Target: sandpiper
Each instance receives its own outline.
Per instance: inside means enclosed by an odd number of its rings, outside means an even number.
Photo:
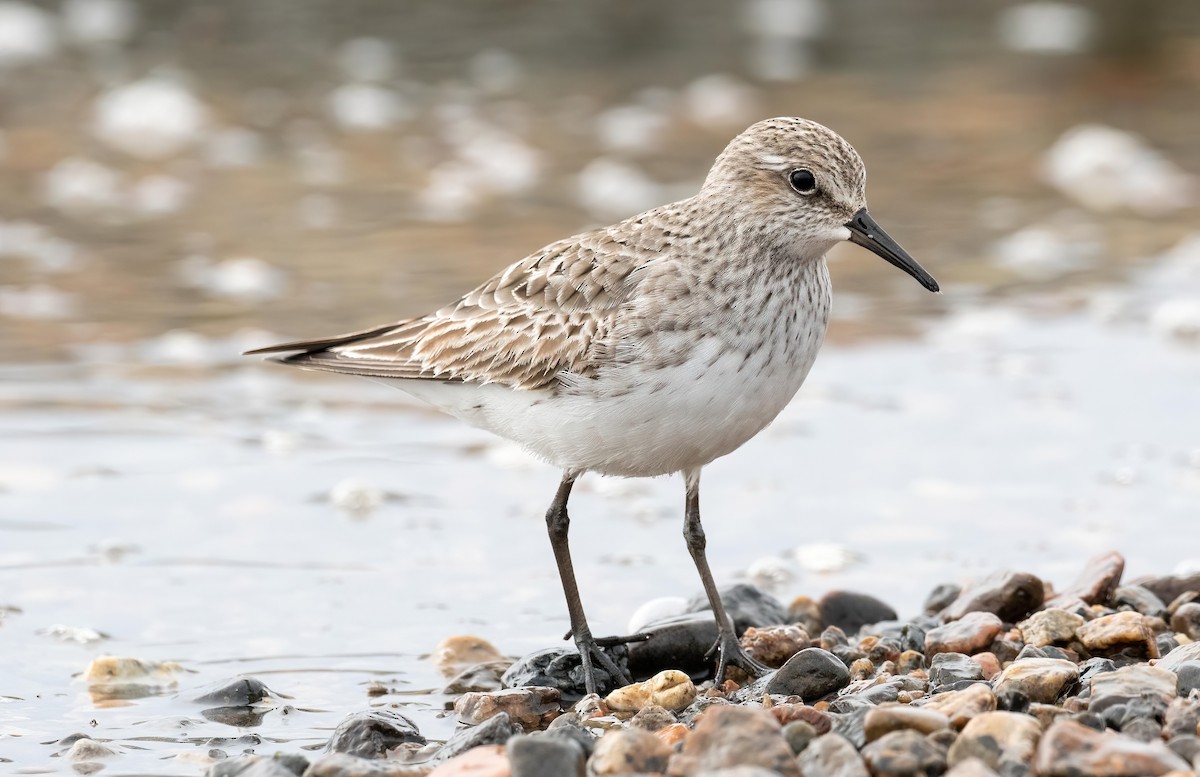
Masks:
[[[593,636],[585,618],[568,547],[568,499],[576,479],[586,471],[630,478],[682,473],[686,489],[683,533],[718,625],[715,679],[721,684],[730,664],[758,677],[767,670],[742,650],[708,565],[698,504],[701,467],[738,448],[770,423],[798,391],[813,363],[828,325],[831,293],[825,254],[845,239],[867,248],[936,292],[939,284],[871,218],[865,206],[865,167],[854,148],[834,131],[809,120],[787,117],[760,121],[733,139],[717,158],[698,194],[609,226],[552,243],[508,267],[454,303],[430,314],[344,335],[261,348],[248,353],[284,353],[282,364],[382,379],[456,417],[513,441],[564,472],[546,520],[589,693],[597,692],[596,668],[618,681],[629,679]]]

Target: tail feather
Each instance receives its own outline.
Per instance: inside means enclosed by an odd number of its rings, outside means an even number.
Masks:
[[[294,352],[310,353],[350,344],[377,336],[383,335],[408,322],[401,322],[376,328],[314,340],[300,341],[294,341],[245,351],[242,355],[255,355]]]

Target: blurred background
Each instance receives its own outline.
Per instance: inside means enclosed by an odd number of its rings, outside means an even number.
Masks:
[[[394,390],[342,377],[299,375],[238,356],[249,347],[371,326],[439,307],[545,243],[693,193],[727,140],[756,120],[781,114],[812,118],[844,134],[868,162],[871,213],[943,283],[939,297],[853,245],[831,254],[836,310],[827,346],[798,399],[764,435],[706,470],[706,523],[717,577],[758,581],[785,599],[845,587],[876,594],[911,616],[931,586],[1004,566],[1030,570],[1064,586],[1092,553],[1121,550],[1133,572],[1166,572],[1198,565],[1192,535],[1200,494],[1200,4],[1186,0],[1031,2],[920,0],[464,0],[0,1],[0,644],[0,760],[61,770],[59,739],[81,729],[112,740],[125,770],[198,773],[217,751],[319,745],[344,713],[365,707],[371,681],[392,689],[374,702],[406,704],[432,737],[452,730],[423,654],[453,632],[480,633],[514,654],[555,643],[567,623],[541,518],[558,475],[505,444],[426,411]],[[595,630],[619,633],[642,602],[699,591],[680,536],[681,484],[588,479],[573,502],[577,568]],[[252,672],[289,697],[241,729],[201,713],[198,687]],[[113,695],[86,682],[88,660],[103,653],[179,662],[185,668]]]

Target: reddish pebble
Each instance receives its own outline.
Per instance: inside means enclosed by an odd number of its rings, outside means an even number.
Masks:
[[[990,680],[1002,670],[998,658],[992,652],[983,652],[970,657],[982,667],[984,679]]]
[[[511,777],[510,766],[503,746],[495,745],[483,745],[471,749],[466,752],[447,761],[429,773],[426,777]]]

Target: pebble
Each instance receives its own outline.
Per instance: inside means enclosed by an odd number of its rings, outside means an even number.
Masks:
[[[867,742],[872,742],[892,732],[903,730],[913,730],[923,735],[949,728],[949,721],[946,716],[930,710],[898,704],[878,707],[867,712],[864,721],[864,731]]]
[[[787,622],[793,623],[803,628],[811,635],[820,633],[824,627],[822,620],[818,603],[809,596],[800,595],[791,601],[788,607]]]
[[[983,667],[969,656],[959,652],[942,652],[934,655],[928,672],[928,677],[931,691],[935,693],[946,690],[952,690],[971,682],[985,679]]]
[[[964,590],[941,614],[945,620],[957,620],[972,612],[985,612],[994,614],[1006,622],[1017,622],[1041,606],[1044,598],[1044,586],[1041,580],[1031,574],[1009,570],[995,573],[974,583]]]
[[[990,612],[975,611],[966,613],[959,618],[929,631],[925,638],[925,651],[927,655],[949,652],[969,654],[987,649],[1004,628],[1001,618]]]
[[[1161,716],[1177,693],[1177,676],[1168,670],[1143,664],[1134,664],[1092,677],[1089,684],[1090,698],[1088,708],[1090,712],[1104,715],[1106,719],[1112,720],[1122,713],[1114,713],[1109,709],[1116,707],[1127,708],[1137,701],[1139,707],[1145,707],[1154,715]]]
[[[811,645],[811,640],[807,631],[797,625],[781,625],[758,628],[754,627],[748,628],[739,641],[750,656],[769,667],[776,668],[781,666],[795,654]]]
[[[963,689],[949,692],[930,697],[928,702],[921,706],[924,709],[941,713],[949,719],[952,727],[960,730],[974,717],[980,714],[996,710],[996,696],[986,684],[973,684]]]
[[[1200,660],[1200,641],[1180,645],[1171,651],[1167,655],[1162,657],[1155,665],[1159,668],[1175,671],[1177,667],[1188,661]]]
[[[1171,575],[1138,579],[1133,582],[1145,588],[1153,593],[1163,601],[1169,602],[1188,592],[1200,592],[1200,572],[1191,574]]]
[[[1200,690],[1200,661],[1190,661],[1182,663],[1174,670],[1177,677],[1177,691],[1180,696],[1186,696],[1196,691]]]
[[[510,766],[512,777],[585,777],[585,755],[583,749],[575,742],[565,738],[544,736],[519,735],[510,739],[506,746],[506,752]]]
[[[993,686],[994,693],[999,696],[1016,692],[1034,702],[1050,704],[1055,702],[1064,691],[1068,687],[1078,679],[1080,673],[1078,667],[1071,661],[1053,658],[1027,658],[1014,662],[1002,671]]]
[[[787,623],[787,610],[779,600],[758,588],[745,583],[740,583],[720,589],[720,597],[729,616],[733,619],[736,632],[741,635],[750,627],[759,628]],[[711,607],[706,597],[701,594],[694,597],[689,601],[687,611],[692,613],[711,611]]]
[[[656,735],[639,728],[631,728],[606,733],[596,743],[594,752],[588,763],[589,772],[597,777],[608,775],[645,773],[665,773],[671,756],[674,752],[673,748]]]
[[[696,697],[697,689],[687,674],[677,670],[664,670],[648,680],[619,688],[610,693],[604,701],[613,712],[638,711],[650,706],[657,706],[670,711],[678,712],[689,706]]]
[[[1200,640],[1200,603],[1188,602],[1178,607],[1171,617],[1171,627],[1173,631],[1183,634],[1193,641]]]
[[[435,757],[438,762],[447,761],[466,752],[484,745],[503,745],[512,737],[524,732],[522,727],[511,719],[506,712],[501,712],[479,725],[458,731],[444,744]]]
[[[1130,584],[1116,588],[1108,604],[1117,609],[1130,609],[1144,615],[1156,617],[1167,617],[1167,605],[1158,597],[1143,586]]]
[[[999,660],[995,654],[991,652],[985,652],[972,655],[970,659],[980,665],[984,678],[990,680],[1001,671],[1001,666]]]
[[[777,704],[769,709],[777,721],[784,725],[794,721],[802,721],[812,726],[818,736],[828,733],[832,728],[832,720],[828,714],[811,706],[800,704]]]
[[[650,634],[649,638],[643,641],[631,643],[628,648],[628,667],[633,676],[649,676],[666,669],[677,669],[694,676],[712,672],[712,663],[705,657],[719,635],[711,613],[692,613],[659,621],[640,630],[638,634]]]
[[[1118,777],[1126,775],[1133,777],[1164,775],[1174,771],[1191,773],[1191,766],[1160,741],[1146,743],[1114,732],[1100,732],[1069,720],[1060,720],[1051,725],[1043,735],[1038,746],[1034,766],[1038,777],[1076,777],[1080,775],[1094,775],[1098,777]]]
[[[119,754],[118,750],[106,744],[83,736],[75,741],[63,756],[71,761],[76,762],[92,761],[112,757]]]
[[[467,667],[451,678],[440,692],[449,695],[456,695],[471,692],[480,692],[500,690],[503,686],[502,677],[512,663],[506,660],[484,662]]]
[[[269,698],[272,694],[269,688],[261,681],[253,677],[241,678],[218,685],[211,690],[194,699],[197,703],[230,706],[244,706],[251,705]]]
[[[837,626],[848,634],[856,634],[862,626],[883,621],[893,621],[898,617],[894,609],[878,599],[866,594],[841,591],[831,591],[821,598],[818,604],[822,622],[827,626]]]
[[[335,730],[327,745],[327,751],[346,754],[371,759],[385,758],[391,749],[406,743],[426,744],[426,739],[420,734],[416,724],[400,713],[386,709],[373,709],[352,714],[343,720]]]
[[[1001,777],[992,769],[983,761],[977,758],[970,758],[951,766],[950,770],[946,773],[945,777]],[[1016,774],[1023,774],[1024,772],[1017,771]]]
[[[669,711],[660,706],[654,705],[649,705],[638,711],[629,722],[631,726],[652,732],[656,732],[677,722],[676,717]]]
[[[295,774],[305,777],[409,777],[414,774],[413,768],[401,761],[368,759],[341,753],[332,753],[321,758]],[[248,772],[243,773],[238,777],[261,777],[256,773]],[[279,773],[277,777],[286,777],[286,773]],[[423,774],[426,770],[422,770],[416,774]]]
[[[816,729],[810,724],[803,720],[792,720],[783,726],[782,733],[793,753],[800,754],[817,735]]]
[[[455,635],[442,640],[429,657],[439,672],[446,678],[453,678],[465,670],[483,663],[503,660],[503,657],[495,646],[483,638],[471,635]]]
[[[524,656],[511,665],[502,678],[503,686],[510,688],[533,686],[554,688],[558,690],[564,703],[571,703],[585,696],[586,687],[581,658],[576,650],[565,648],[550,648]],[[604,669],[597,667],[595,674],[599,688],[606,692],[620,686],[620,679],[611,677]],[[619,667],[627,662],[627,653],[624,645],[606,649]],[[633,670],[633,674],[642,674],[637,670]],[[715,639],[715,626],[713,633]]]
[[[1129,649],[1148,658],[1159,658],[1155,635],[1146,622],[1146,618],[1138,612],[1127,611],[1099,617],[1077,628],[1077,635],[1083,646],[1093,653],[1114,653]]]
[[[902,730],[887,734],[863,748],[862,755],[873,777],[942,774],[946,769],[946,751],[936,746],[917,730]]]
[[[139,698],[159,694],[178,685],[175,675],[183,669],[179,664],[172,662],[153,662],[131,657],[102,656],[92,660],[82,675],[94,702],[103,700]]]
[[[995,711],[981,714],[971,720],[963,729],[948,751],[948,763],[952,766],[973,759],[979,759],[990,768],[1004,775],[1027,774],[1043,729],[1036,718],[1028,715],[1004,711]]]
[[[871,777],[863,760],[851,742],[839,734],[829,733],[812,741],[797,758],[801,773],[807,777]]]
[[[1084,618],[1074,613],[1059,608],[1050,608],[1035,613],[1025,620],[1016,625],[1026,645],[1042,646],[1068,642],[1075,637],[1077,629],[1086,622]]]
[[[475,747],[452,758],[428,773],[427,777],[510,777],[511,773],[509,762],[504,748],[498,745],[484,745]]]
[[[301,755],[280,753],[273,756],[257,755],[244,755],[217,761],[210,766],[206,772],[206,777],[299,777],[302,773],[312,777],[329,777],[334,774],[349,776],[353,773],[341,771],[331,772],[316,768],[320,761],[310,766],[307,759]]]
[[[739,765],[758,766],[772,770],[786,777],[800,777],[801,773],[791,749],[782,734],[782,729],[773,717],[765,711],[739,706],[719,706],[709,708],[700,718],[695,728],[685,740],[680,754],[671,761],[670,774],[677,777]]]
[[[456,700],[454,708],[458,720],[467,725],[476,725],[503,712],[527,731],[542,729],[560,714],[560,693],[557,688],[538,686],[524,686],[497,691],[465,693]]]
[[[850,681],[849,672],[845,664],[833,654],[820,648],[808,648],[796,654],[771,676],[765,688],[767,693],[798,696],[809,702],[815,701],[848,685]]]
[[[936,586],[927,596],[923,605],[923,611],[928,615],[935,615],[943,610],[956,600],[962,592],[962,587],[952,583],[944,583]]]

